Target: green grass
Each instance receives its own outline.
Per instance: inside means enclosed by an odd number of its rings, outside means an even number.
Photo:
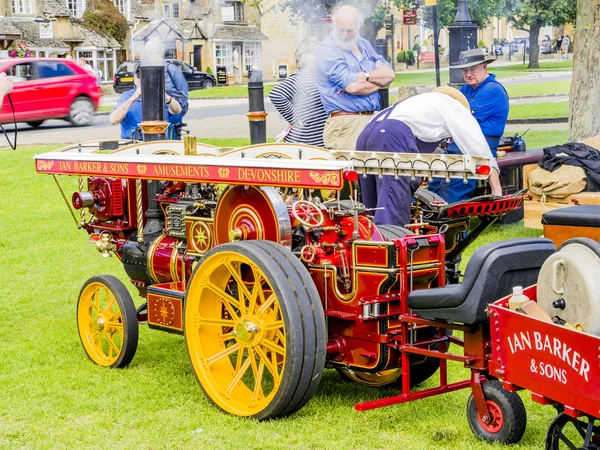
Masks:
[[[491,73],[495,73],[499,79],[502,78],[524,76],[536,71],[553,70],[572,70],[572,60],[566,61],[540,61],[540,69],[527,69],[526,65],[499,66],[495,67],[492,64],[489,69]],[[231,86],[223,86],[206,89],[191,91],[190,98],[246,98],[248,95],[248,88],[244,85],[233,85]],[[408,71],[397,74],[395,80],[390,87],[393,88],[402,85],[435,85],[435,72],[421,72],[419,73]],[[440,73],[441,77],[441,83],[445,84],[449,82],[448,68],[442,68]],[[268,84],[264,86],[265,97],[275,85],[275,84]]]
[[[569,94],[571,85],[571,80],[565,80],[563,81],[549,81],[545,82],[510,85],[506,86],[509,97],[532,96],[537,96],[549,94]]]
[[[76,227],[51,176],[35,174],[32,156],[56,147],[47,146],[0,152],[0,251],[3,269],[0,273],[0,339],[2,343],[0,354],[0,448],[79,449],[83,448],[122,449],[367,449],[468,449],[473,450],[506,448],[482,443],[472,435],[464,415],[468,391],[460,391],[410,403],[361,413],[352,409],[355,403],[397,394],[391,389],[376,389],[342,381],[335,371],[327,370],[316,394],[306,406],[291,417],[261,423],[221,413],[206,400],[191,370],[183,338],[141,326],[139,347],[131,365],[122,371],[99,368],[87,359],[79,341],[75,315],[77,297],[85,279],[101,274],[112,274],[129,284],[118,258],[102,259],[87,241],[87,233]],[[531,403],[528,392],[521,392],[528,411],[528,427],[521,444],[509,447],[516,450],[540,449],[554,409]],[[515,225],[495,227],[481,236],[477,244],[520,236],[538,236],[540,232]],[[450,363],[450,380],[455,381],[468,377],[468,372],[457,363]],[[76,179],[62,177],[61,182],[68,198],[76,188]],[[141,301],[131,286],[131,292],[139,305]],[[221,146],[223,141],[205,140]]]
[[[495,74],[498,79],[517,77],[529,75],[533,72],[548,70],[572,70],[572,61],[541,61],[539,69],[527,69],[527,65],[494,66],[492,63],[488,68],[489,72]],[[390,87],[404,85],[435,85],[435,72],[424,72],[418,73],[407,71],[398,73],[395,80]],[[445,84],[449,82],[449,72],[447,67],[440,69],[441,84]]]
[[[98,107],[97,112],[107,112],[112,111],[113,108],[114,110],[114,106],[108,105],[102,105]]]
[[[190,91],[189,96],[191,98],[248,98],[248,87],[245,85],[234,85],[232,86],[223,86],[206,89]],[[275,86],[275,84],[268,84],[264,86],[264,94],[266,97]]]
[[[563,144],[569,141],[569,133],[567,130],[549,131],[528,130],[527,125],[523,124],[520,129],[516,132],[520,135],[526,132],[528,133],[523,138],[525,141],[528,149],[544,148],[545,147]],[[505,133],[507,136],[509,133]]]
[[[509,112],[509,119],[522,118],[535,118],[558,117],[568,117],[569,113],[569,101],[561,101],[559,102],[546,102],[511,105]]]

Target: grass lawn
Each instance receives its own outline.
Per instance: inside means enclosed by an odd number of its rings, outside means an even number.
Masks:
[[[205,89],[190,91],[189,96],[191,98],[225,98],[248,97],[248,87],[245,85],[235,85],[231,86],[222,86]],[[268,84],[264,86],[264,95],[268,96],[269,92],[277,85],[274,84]]]
[[[509,119],[522,118],[562,117],[568,117],[569,113],[569,101],[561,101],[559,102],[547,102],[510,105],[509,115]]]
[[[205,449],[351,449],[364,448],[391,449],[400,446],[405,449],[497,449],[502,447],[482,443],[472,435],[464,414],[468,392],[460,391],[411,403],[361,413],[352,409],[355,403],[397,394],[391,389],[377,389],[342,381],[335,371],[327,370],[316,394],[306,406],[291,417],[261,423],[221,413],[206,400],[191,370],[183,338],[141,327],[139,347],[131,365],[123,370],[104,369],[90,362],[82,349],[77,332],[75,311],[78,294],[86,279],[101,274],[113,274],[125,282],[139,305],[141,301],[128,281],[118,258],[101,258],[92,245],[86,243],[87,233],[76,228],[52,177],[35,174],[32,156],[57,147],[43,146],[0,152],[0,216],[2,267],[0,274],[0,294],[4,311],[0,314],[1,366],[0,379],[0,448]],[[529,450],[540,449],[546,432],[555,410],[532,403],[527,392],[522,392],[528,415],[528,427],[522,442],[510,449]],[[540,230],[524,229],[522,223],[494,227],[479,238],[477,244],[522,236],[539,236]],[[453,382],[469,375],[458,363],[450,363],[450,377]],[[62,177],[61,182],[68,199],[76,187],[77,179]],[[248,140],[226,141],[205,139],[207,143],[218,145],[241,145]]]
[[[549,70],[572,70],[572,60],[566,61],[540,61],[540,69],[527,69],[527,65],[500,66],[496,67],[490,66],[490,71],[496,74],[498,78],[504,78],[522,76],[530,74],[531,72]],[[232,86],[224,86],[207,89],[191,91],[190,98],[225,98],[248,97],[247,86],[241,85],[234,85]],[[435,72],[416,72],[408,71],[398,73],[394,82],[392,83],[391,88],[403,85],[435,85]],[[448,83],[449,79],[448,69],[444,67],[441,71],[441,84]],[[266,97],[275,84],[266,84],[264,89]]]
[[[516,134],[523,135],[526,131],[527,133],[523,138],[526,143],[526,147],[529,149],[543,148],[545,147],[563,144],[569,141],[569,132],[565,130],[549,131],[528,130],[527,125],[523,124]],[[507,136],[509,133],[505,133]]]
[[[569,94],[571,85],[571,80],[564,80],[562,81],[549,81],[545,82],[510,85],[506,86],[509,97],[532,96],[537,96],[549,94]]]
[[[540,69],[527,69],[527,65],[495,66],[492,64],[488,67],[489,72],[496,74],[498,79],[516,77],[529,75],[533,72],[548,70],[572,70],[572,60],[566,61],[540,61]],[[395,80],[390,87],[402,85],[435,85],[435,72],[407,72],[398,73]],[[447,67],[440,70],[441,84],[449,83],[449,72]]]

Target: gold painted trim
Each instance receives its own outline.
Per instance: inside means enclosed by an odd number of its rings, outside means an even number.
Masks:
[[[152,262],[157,245],[167,236],[163,234],[152,242],[148,250],[147,257],[147,270],[150,277],[155,283],[159,283],[159,280],[157,278],[152,265]]]

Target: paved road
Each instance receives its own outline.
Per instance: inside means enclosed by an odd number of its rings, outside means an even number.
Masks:
[[[190,108],[186,117],[186,121],[191,134],[196,136],[200,141],[204,138],[216,138],[249,137],[249,127],[246,115],[248,108],[247,99],[207,99],[190,101]],[[119,127],[110,124],[107,115],[102,115],[95,118],[91,126],[79,128],[73,127],[65,121],[57,120],[48,121],[38,128],[32,128],[25,124],[18,124],[18,146],[23,145],[73,143],[87,140],[119,138]],[[504,80],[504,84],[513,84],[536,83],[542,81],[551,81],[568,80],[571,76],[570,71],[540,75],[536,75],[512,80]],[[273,138],[288,125],[279,116],[270,102],[266,99],[265,108],[269,114],[267,121],[267,137]],[[511,104],[568,101],[568,96],[511,100]],[[538,129],[566,129],[567,124],[550,124],[546,125],[528,125],[527,128]],[[108,105],[114,104],[116,97],[105,97],[101,104]],[[4,127],[9,133],[15,129],[11,124]],[[8,148],[4,142],[0,142],[0,148]],[[522,129],[523,125],[518,125],[516,129]],[[506,131],[511,132],[513,127]]]

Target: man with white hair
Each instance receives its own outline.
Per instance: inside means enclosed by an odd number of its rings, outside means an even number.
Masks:
[[[325,147],[333,149],[354,149],[358,136],[372,117],[373,113],[380,109],[378,89],[392,83],[395,75],[389,63],[381,56],[377,54],[370,43],[358,34],[363,21],[361,13],[354,7],[346,5],[336,9],[332,16],[334,29],[318,48],[316,54],[315,80],[320,93],[322,102],[328,116],[323,135]]]

